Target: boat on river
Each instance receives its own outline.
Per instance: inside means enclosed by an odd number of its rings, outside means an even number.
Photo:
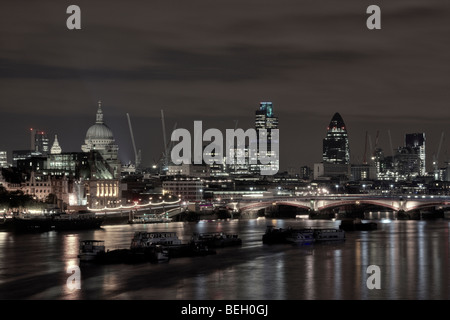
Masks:
[[[55,214],[27,214],[15,216],[9,219],[6,226],[8,230],[19,232],[43,232],[55,230],[56,231],[84,230],[91,229],[97,229],[101,227],[103,223],[103,217],[97,216],[93,213],[75,213],[71,214],[61,213]]]
[[[285,239],[287,242],[294,243],[302,243],[300,244],[310,243],[315,241],[314,233],[313,229],[307,228],[309,229],[293,229],[288,232]]]
[[[90,261],[101,264],[129,263],[129,264],[149,262],[154,263],[167,262],[172,258],[201,256],[215,254],[216,251],[200,243],[188,242],[190,243],[182,243],[175,232],[135,232],[130,245],[130,249],[99,250],[96,253],[88,254],[88,247],[81,251],[85,256],[89,256],[89,259],[84,257],[83,261]],[[80,252],[80,263],[82,256]],[[93,255],[94,259],[90,259]]]
[[[105,253],[105,242],[102,240],[83,240],[81,241],[80,242],[79,253],[78,257],[80,260],[80,262],[92,261],[96,259],[97,258],[99,254]]]
[[[220,232],[213,232],[211,233],[194,233],[192,237],[192,241],[196,244],[200,244],[205,246],[214,248],[221,247],[241,245],[243,240],[236,234],[228,234]]]
[[[267,244],[284,243],[304,243],[320,241],[328,241],[345,240],[345,231],[340,229],[326,228],[302,228],[298,229],[290,228],[276,228],[273,226],[267,226],[266,231],[262,238],[263,243]]]
[[[277,228],[273,227],[275,226],[266,226],[266,231],[262,238],[263,243],[268,244],[282,243],[286,243],[287,242],[286,238],[288,237],[289,233],[288,234],[289,229]]]
[[[328,228],[324,228],[326,229],[314,229],[314,237],[316,241],[334,241],[345,240],[345,231],[340,229]]]
[[[152,246],[153,245],[176,245],[181,244],[181,240],[177,236],[176,232],[143,232],[137,231],[133,236],[130,248],[133,249],[138,249]]]
[[[363,222],[359,219],[343,219],[340,224],[339,228],[345,231],[366,231],[377,230],[377,223],[373,222]]]

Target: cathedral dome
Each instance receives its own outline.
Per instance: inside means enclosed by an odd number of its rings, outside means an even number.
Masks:
[[[103,113],[101,107],[101,101],[99,104],[96,116],[96,123],[87,129],[85,140],[85,144],[81,146],[82,152],[89,152],[93,150],[116,150],[119,148],[114,144],[115,142],[112,130],[104,123],[103,118]]]
[[[96,123],[90,127],[87,131],[85,140],[88,141],[94,141],[99,140],[103,141],[108,140],[113,141],[114,139],[112,130],[104,123],[103,118],[103,113],[101,107],[101,102],[99,102],[98,108],[96,116]]]
[[[86,140],[114,140],[113,134],[111,130],[107,125],[97,123],[93,125],[87,130],[86,136]]]

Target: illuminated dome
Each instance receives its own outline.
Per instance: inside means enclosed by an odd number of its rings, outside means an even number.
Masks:
[[[85,139],[85,145],[82,146],[82,150],[85,152],[92,150],[97,150],[104,149],[114,144],[115,142],[112,130],[104,123],[103,118],[103,114],[101,106],[101,102],[99,102],[96,117],[96,123],[90,127],[87,131]]]
[[[99,124],[97,123],[95,124],[89,128],[86,134],[86,140],[113,140],[113,134],[111,130],[108,126],[104,124]]]
[[[104,125],[103,117],[103,113],[101,107],[101,100],[98,105],[98,108],[96,116],[96,123],[88,129],[87,133],[86,134],[86,140],[114,140],[112,131],[111,130],[105,123]]]

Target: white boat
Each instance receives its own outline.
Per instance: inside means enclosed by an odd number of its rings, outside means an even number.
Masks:
[[[133,249],[137,249],[144,248],[156,245],[177,245],[181,244],[181,240],[178,237],[175,232],[135,232],[134,236],[132,240],[130,248]]]
[[[104,241],[100,240],[82,240],[81,242],[80,240],[80,245],[78,258],[79,258],[81,263],[81,261],[90,261],[94,260],[97,256],[97,255],[101,253],[105,253],[105,248]]]
[[[287,233],[289,234],[285,238],[287,242],[296,243],[300,243],[315,242],[314,231],[313,229],[300,229],[296,230],[294,229]]]
[[[315,229],[314,232],[314,238],[318,241],[329,241],[344,240],[345,238],[345,231],[340,229],[335,229],[329,228],[331,229]]]
[[[168,249],[166,247],[159,245],[155,245],[154,253],[154,257],[156,261],[156,262],[160,262],[169,261],[170,258]]]

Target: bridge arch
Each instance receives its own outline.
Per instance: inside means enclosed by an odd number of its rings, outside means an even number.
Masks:
[[[407,202],[405,205],[405,212],[409,212],[420,209],[441,206],[445,207],[450,206],[450,203],[446,202],[439,201],[433,202],[422,202],[410,201],[412,202]]]
[[[399,205],[393,203],[389,203],[384,201],[368,200],[346,200],[342,201],[334,201],[321,206],[318,206],[318,211],[349,205],[360,205],[367,204],[374,205],[387,208],[392,210],[397,211],[401,209]]]
[[[305,209],[310,210],[311,208],[310,206],[304,203],[296,201],[263,201],[261,202],[260,202],[249,204],[244,205],[239,208],[241,211],[252,210],[257,210],[267,208],[271,206],[283,205],[286,206],[296,207]]]

